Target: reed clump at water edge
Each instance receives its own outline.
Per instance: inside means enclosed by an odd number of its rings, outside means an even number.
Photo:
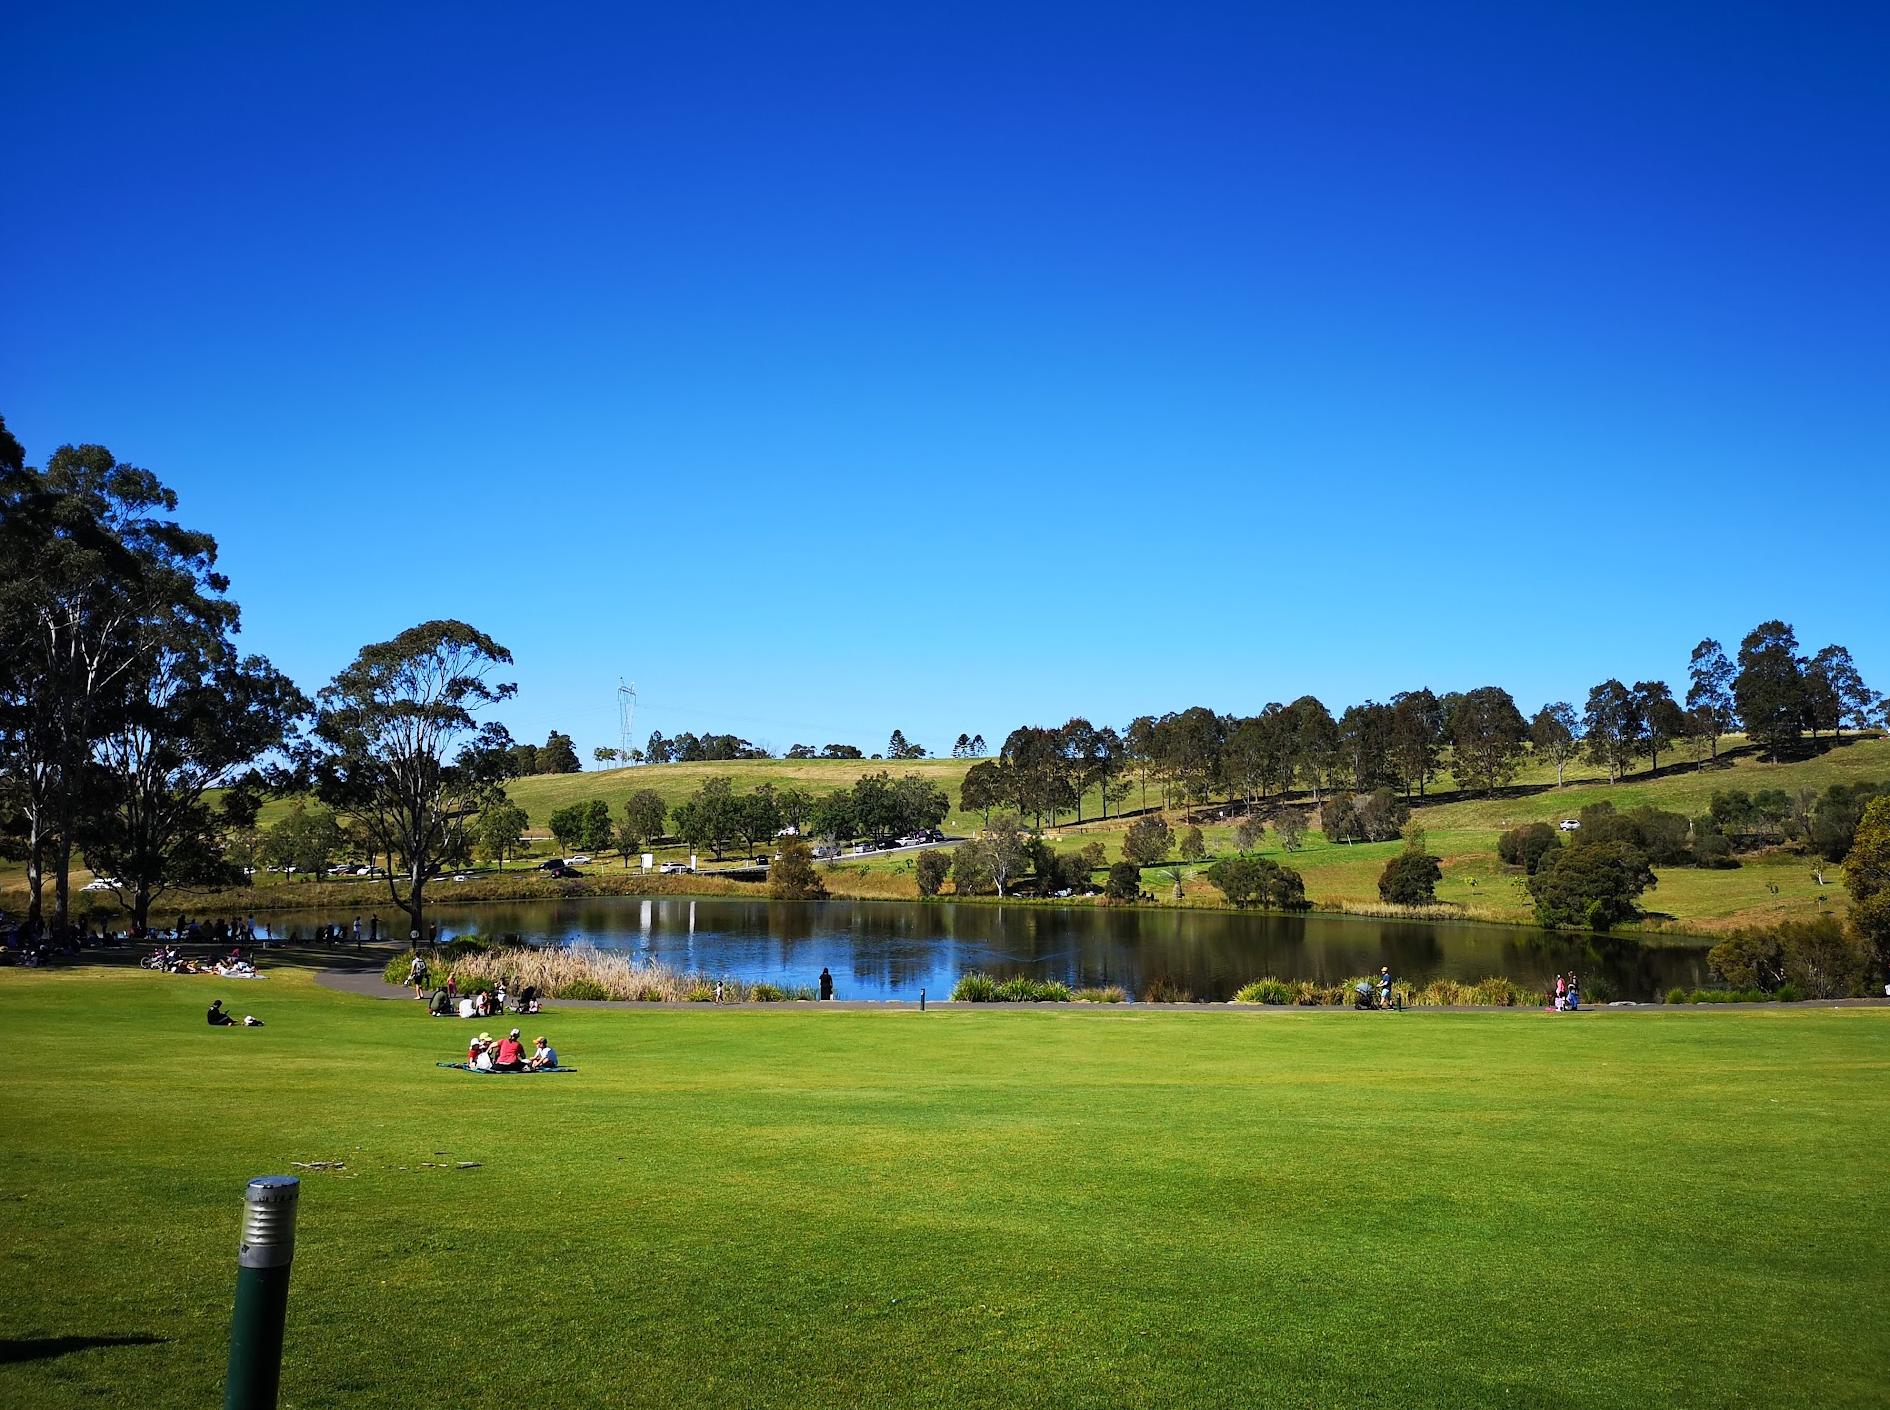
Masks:
[[[783,985],[679,969],[652,959],[640,959],[586,945],[567,948],[512,947],[469,949],[455,956],[443,956],[431,972],[432,982],[443,983],[451,976],[461,993],[502,985],[513,995],[530,986],[549,998],[663,1002],[714,1002],[718,983],[723,1003],[811,1000],[817,998],[811,987]]]

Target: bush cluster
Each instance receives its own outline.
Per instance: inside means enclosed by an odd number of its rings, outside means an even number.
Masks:
[[[1086,986],[1075,989],[1071,992],[1071,1001],[1090,1003],[1119,1004],[1126,1001],[1126,992],[1121,986],[1110,985],[1106,986]]]
[[[1687,989],[1679,987],[1670,990],[1664,999],[1669,1005],[1690,1004],[1701,1004],[1777,1002],[1796,1002],[1804,996],[1795,985],[1787,984],[1772,992],[1757,988],[1735,989]]]
[[[1074,996],[1070,987],[1060,981],[1018,976],[1002,979],[974,971],[961,976],[953,988],[951,997],[954,1001],[978,1003],[999,1002],[1070,1002]]]

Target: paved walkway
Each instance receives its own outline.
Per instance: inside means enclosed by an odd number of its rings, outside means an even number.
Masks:
[[[947,999],[927,999],[926,1008],[978,1009],[985,1011],[1037,1010],[1099,1015],[1167,1011],[1263,1016],[1302,1012],[1367,1013],[1348,1004],[1306,1008],[1290,1005],[1239,1005],[1224,1003],[1135,1004],[1057,1003],[955,1003]],[[715,1005],[632,1001],[545,1000],[543,1010],[600,1009],[657,1012],[709,1007],[797,1012],[919,1010],[917,1001],[780,1001]],[[1760,1010],[1854,1008],[1890,1008],[1890,998],[1811,1000],[1789,1003],[1669,1005],[1654,1003],[1607,1005],[1582,1009],[1581,1014],[1679,1014],[1725,1010]],[[317,973],[317,982],[330,989],[370,998],[417,1003],[410,988],[386,984],[377,971],[324,970]],[[1405,1013],[1549,1012],[1529,1005],[1503,1009],[1492,1006],[1438,1006],[1401,1010]]]

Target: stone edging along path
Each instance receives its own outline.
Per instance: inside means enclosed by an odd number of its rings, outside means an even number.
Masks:
[[[1108,1004],[1056,1002],[1026,1003],[969,1003],[928,999],[926,1007],[997,1012],[1018,1010],[1100,1015],[1157,1012],[1213,1013],[1257,1016],[1299,1013],[1365,1014],[1351,1005],[1294,1006],[1220,1003]],[[812,1011],[919,1011],[917,1001],[887,1000],[784,1001],[722,1004],[598,1000],[547,1000],[540,1012],[600,1009],[640,1012],[671,1012],[710,1009],[804,1013]],[[1890,997],[1757,1003],[1667,1005],[1655,1003],[1592,1006],[1575,1015],[1674,1014],[1731,1010],[1756,1011],[1851,1008],[1890,1008]],[[377,971],[325,969],[316,972],[316,981],[327,989],[369,998],[417,1003],[408,987],[387,984]],[[1486,1014],[1548,1013],[1546,1008],[1535,1006],[1425,1006],[1396,1011],[1402,1014],[1457,1013]]]

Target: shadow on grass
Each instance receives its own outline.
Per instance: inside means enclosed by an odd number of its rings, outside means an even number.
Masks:
[[[145,1334],[128,1334],[112,1336],[68,1336],[16,1339],[0,1339],[0,1365],[62,1357],[75,1352],[104,1347],[157,1345],[167,1342],[168,1338]]]

